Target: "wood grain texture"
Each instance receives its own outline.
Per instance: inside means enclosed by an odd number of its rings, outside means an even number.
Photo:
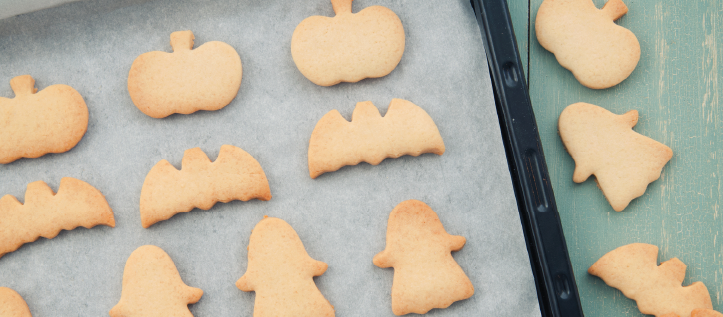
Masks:
[[[587,268],[604,254],[622,245],[637,242],[654,244],[660,247],[659,261],[677,257],[688,265],[684,285],[701,280],[709,289],[714,308],[723,311],[723,240],[723,219],[720,208],[723,198],[721,191],[723,168],[723,116],[720,99],[723,83],[717,79],[722,72],[720,64],[723,52],[718,46],[723,43],[723,1],[717,0],[627,0],[629,12],[617,22],[635,33],[641,44],[641,59],[636,69],[627,80],[607,90],[591,90],[580,85],[571,74],[556,62],[554,55],[542,48],[535,38],[534,20],[542,0],[531,0],[529,6],[530,21],[519,15],[526,1],[508,0],[519,43],[521,30],[529,28],[529,77],[530,93],[563,226],[583,306],[586,316],[641,316],[634,302],[624,297],[621,292],[605,285],[603,281],[586,273]],[[557,130],[557,119],[566,106],[576,102],[586,102],[598,105],[618,114],[634,109],[640,111],[640,119],[635,131],[668,145],[674,152],[673,158],[664,169],[659,180],[650,184],[646,193],[632,202],[623,213],[614,212],[592,179],[580,184],[573,183],[574,162],[564,149]],[[604,6],[605,0],[593,0],[598,8]],[[520,45],[521,55],[527,54]]]

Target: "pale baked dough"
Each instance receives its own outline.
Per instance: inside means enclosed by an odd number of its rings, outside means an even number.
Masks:
[[[9,288],[5,287],[0,287],[0,316],[5,317],[32,317],[31,313],[27,304],[21,296],[15,291]]]
[[[641,313],[661,317],[667,314],[674,313],[681,317],[690,317],[693,309],[712,309],[712,302],[706,286],[700,282],[695,282],[683,288],[682,283],[685,277],[686,265],[676,258],[670,260],[657,265],[658,247],[653,245],[641,243],[632,243],[618,248],[604,255],[588,269],[588,273],[600,277],[606,284],[619,290],[627,297],[635,300]]]
[[[386,238],[386,249],[373,258],[374,265],[383,268],[394,267],[394,277],[391,295],[392,310],[395,315],[402,315],[410,313],[424,314],[434,308],[446,308],[457,301],[469,298],[474,294],[474,288],[470,280],[452,256],[450,252],[460,250],[467,241],[464,237],[451,235],[447,233],[435,212],[426,204],[417,200],[407,200],[397,205],[392,211],[389,217]]]
[[[298,69],[306,78],[320,86],[330,86],[343,82],[357,82],[365,78],[374,78],[386,76],[399,64],[405,48],[405,33],[400,19],[393,11],[381,6],[367,7],[356,14],[352,13],[352,0],[331,0],[336,17],[313,16],[305,19],[295,28],[291,42],[291,55]]]
[[[296,231],[287,223],[280,219],[266,216],[253,228],[248,248],[248,267],[245,274],[236,282],[236,286],[243,291],[255,291],[254,317],[331,317],[335,316],[334,308],[324,297],[316,286],[313,277],[322,275],[327,270],[327,264],[313,259],[308,255]]]
[[[12,99],[0,97],[0,164],[6,164],[21,158],[36,158],[49,153],[61,153],[69,151],[81,140],[87,130],[88,122],[88,109],[85,102],[80,94],[70,86],[57,84],[48,87],[39,92],[35,86],[35,81],[29,74],[12,78],[10,84],[16,96]]]
[[[112,308],[108,314],[112,317],[157,317],[161,316],[176,317],[193,317],[187,305],[197,303],[204,293],[201,289],[187,286],[182,280],[174,263],[168,254],[159,247],[151,245],[146,245],[138,248],[131,254],[126,263],[123,274],[121,298],[117,305]]]
[[[229,104],[235,97],[240,87],[242,76],[242,66],[240,57],[234,48],[223,42],[215,41],[207,42],[193,50],[194,36],[191,31],[178,31],[171,34],[172,53],[157,51],[145,53],[137,57],[131,67],[128,77],[128,91],[133,102],[140,111],[154,118],[163,118],[175,113],[188,114],[201,110],[218,110]]]
[[[214,206],[216,202],[228,202],[234,200],[247,201],[253,199],[257,199],[266,201],[271,199],[270,187],[264,172],[259,163],[253,157],[243,150],[237,147],[229,145],[223,145],[216,161],[212,162],[200,148],[195,148],[185,151],[182,163],[182,170],[178,170],[166,160],[161,160],[148,172],[141,191],[140,210],[142,226],[147,228],[159,221],[168,219],[177,213],[188,212],[195,208],[207,210]]]
[[[669,147],[632,130],[638,120],[638,112],[633,110],[621,115],[616,115],[603,108],[588,103],[577,103],[569,106],[561,113],[558,124],[560,136],[567,150],[575,161],[574,182],[581,183],[594,174],[600,188],[615,211],[623,211],[632,200],[644,194],[648,185],[660,177],[662,169],[672,157],[673,153]]]
[[[0,198],[0,257],[7,253],[17,250],[22,244],[32,242],[41,237],[49,239],[56,237],[61,230],[71,230],[81,226],[87,228],[91,228],[97,225],[115,226],[114,215],[104,196],[97,189],[85,182],[70,177],[66,177],[61,179],[57,195],[44,181],[38,181],[28,184],[23,205],[13,195],[6,195]]]
[[[591,0],[545,0],[541,5],[536,16],[535,27],[537,39],[543,47],[554,54],[560,65],[571,71],[577,80],[584,86],[594,89],[602,89],[614,86],[626,79],[634,70],[640,58],[640,45],[635,35],[629,30],[614,23],[618,19],[629,11],[627,7],[621,0],[609,0],[601,10],[597,9]]]
[[[397,158],[404,155],[418,156],[425,153],[433,153],[441,156],[445,151],[445,146],[438,129],[431,117],[421,108],[408,101],[400,99],[392,99],[386,114],[383,118],[376,107],[369,101],[357,103],[353,113],[351,122],[345,120],[337,110],[332,110],[321,118],[314,128],[309,142],[308,161],[310,177],[315,178],[324,173],[335,171],[346,165],[354,165],[364,162],[376,165],[386,158]]]
[[[723,314],[720,313],[711,309],[694,309],[691,314],[691,317],[723,317]],[[671,314],[666,314],[659,317],[681,317],[674,313],[669,313]]]

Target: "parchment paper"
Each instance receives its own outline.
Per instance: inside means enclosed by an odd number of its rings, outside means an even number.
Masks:
[[[60,5],[68,2],[79,1],[77,0],[0,0],[0,19],[2,19],[13,16],[34,11],[52,7]]]
[[[205,291],[200,301],[189,308],[195,316],[252,316],[255,294],[239,291],[233,283],[247,270],[247,244],[252,229],[264,215],[282,218],[295,228],[311,257],[329,264],[329,270],[314,281],[336,310],[336,316],[390,316],[393,270],[374,267],[371,257],[384,249],[388,215],[397,204],[408,199],[420,199],[435,209],[449,234],[466,236],[467,245],[453,255],[476,287],[474,296],[442,310],[431,310],[429,316],[540,316],[537,298],[501,138],[480,32],[466,0],[355,0],[354,13],[370,5],[384,5],[398,14],[406,31],[406,48],[400,65],[387,77],[327,87],[317,86],[302,76],[291,59],[290,38],[297,24],[310,15],[334,15],[329,0],[265,1],[235,0],[89,0],[0,20],[0,96],[13,97],[8,81],[18,75],[31,74],[40,89],[59,83],[70,85],[84,96],[90,112],[88,131],[78,145],[69,152],[0,165],[0,194],[12,194],[22,201],[27,183],[43,179],[56,191],[62,176],[76,177],[100,189],[113,209],[118,226],[64,231],[52,240],[42,238],[0,258],[0,286],[12,287],[25,298],[34,316],[105,316],[120,298],[123,268],[130,253],[141,245],[154,244],[165,250],[174,261],[185,283]],[[243,65],[243,81],[236,99],[222,110],[152,119],[133,106],[126,88],[129,68],[136,56],[152,50],[170,51],[170,32],[189,29],[194,32],[197,46],[214,39],[228,43],[240,53]],[[334,108],[349,120],[356,102],[371,100],[384,114],[392,98],[406,99],[425,109],[436,122],[446,145],[446,154],[389,159],[374,167],[365,163],[310,179],[307,166],[308,140],[318,119]],[[268,177],[273,197],[270,201],[219,203],[209,211],[193,210],[143,230],[140,223],[139,198],[144,178],[153,165],[165,158],[179,169],[184,150],[199,146],[214,161],[222,144],[239,146],[258,160]]]

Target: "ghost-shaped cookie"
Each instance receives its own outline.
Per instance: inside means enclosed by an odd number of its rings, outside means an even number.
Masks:
[[[389,216],[386,239],[386,249],[373,258],[374,265],[383,268],[394,267],[394,274],[392,292],[392,310],[395,315],[402,315],[410,313],[424,314],[434,308],[446,308],[456,301],[466,299],[474,295],[474,288],[470,280],[452,256],[450,251],[459,251],[467,240],[461,236],[454,236],[447,233],[435,212],[426,204],[417,200],[407,200],[397,205]]]
[[[157,246],[147,245],[140,247],[133,252],[128,259],[124,269],[121,300],[109,313],[111,317],[156,317],[160,316],[193,317],[187,306],[198,302],[203,294],[201,289],[187,286],[182,280],[176,267],[169,255]]]
[[[652,139],[632,131],[638,120],[638,112],[634,109],[620,116],[598,106],[585,103],[577,103],[569,106],[561,113],[558,124],[560,136],[567,150],[575,161],[574,182],[581,183],[594,174],[599,187],[615,211],[623,211],[633,199],[643,195],[648,185],[659,178],[663,167],[672,157],[673,153],[670,148]]]
[[[308,255],[296,231],[287,223],[281,219],[270,217],[265,217],[255,227],[252,231],[248,248],[248,267],[246,273],[236,282],[236,286],[243,291],[255,291],[254,317],[272,316],[277,317],[324,317],[335,316],[334,308],[324,297],[314,283],[313,277],[322,275],[327,270],[327,264],[313,259]]]

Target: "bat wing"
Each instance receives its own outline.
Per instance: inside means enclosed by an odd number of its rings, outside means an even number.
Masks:
[[[71,230],[81,226],[87,228],[91,228],[97,225],[115,226],[114,215],[104,196],[97,189],[85,182],[72,178],[66,177],[61,179],[59,189],[56,195],[44,181],[33,182],[28,185],[25,197],[25,203],[21,204],[14,196],[6,195],[0,199],[0,257],[7,253],[17,250],[22,244],[32,242],[41,237],[52,239],[62,230]]]
[[[685,276],[686,265],[675,257],[657,266],[658,247],[640,242],[620,247],[606,254],[588,269],[588,273],[600,277],[607,285],[619,289],[627,297],[636,301],[640,310],[644,314],[660,316],[671,313],[684,317],[690,317],[693,310],[697,308],[712,309],[712,304],[708,290],[703,283],[697,282],[685,287],[681,286]]]
[[[269,184],[264,172],[259,163],[248,153],[237,147],[229,145],[223,145],[216,161],[212,163],[202,150],[198,148],[187,150],[184,155],[181,171],[177,170],[166,160],[161,161],[153,167],[146,177],[142,189],[140,203],[140,209],[142,225],[146,228],[159,221],[165,220],[180,212],[188,212],[195,208],[206,210],[210,209],[217,202],[228,202],[234,200],[247,201],[253,199],[267,200],[271,199]]]
[[[311,136],[309,145],[308,158],[310,177],[315,178],[324,173],[336,171],[344,166],[357,164],[364,162],[376,165],[386,158],[397,158],[404,155],[418,156],[425,153],[433,153],[441,155],[446,151],[442,138],[436,125],[430,116],[421,108],[408,101],[399,99],[393,99],[385,116],[381,116],[377,108],[370,101],[357,103],[351,122],[346,121],[335,109],[328,113],[318,122]]]

